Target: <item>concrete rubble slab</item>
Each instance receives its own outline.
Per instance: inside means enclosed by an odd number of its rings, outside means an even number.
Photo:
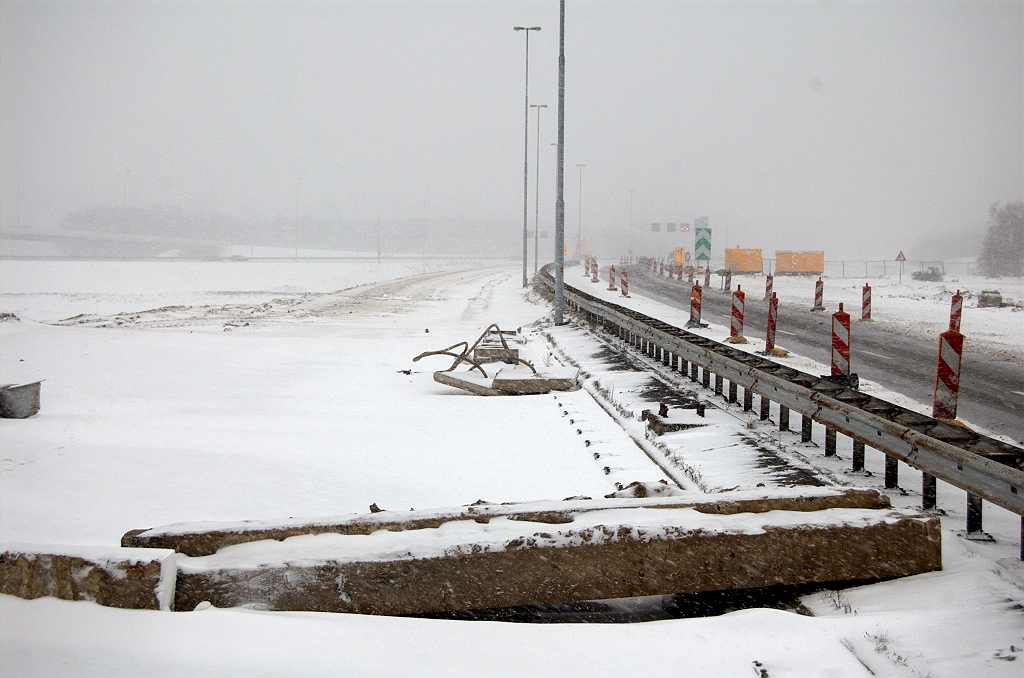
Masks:
[[[92,601],[104,606],[131,609],[170,610],[173,604],[177,571],[175,552],[169,549],[29,544],[0,544],[0,592],[26,599],[50,596],[73,601]]]
[[[382,614],[411,614],[678,593],[890,578],[941,569],[939,520],[927,513],[889,508],[888,499],[874,491],[801,488],[793,491],[739,492],[713,496],[696,493],[657,498],[585,500],[506,505],[479,504],[458,509],[399,513],[386,512],[333,521],[178,526],[126,533],[123,544],[165,544],[184,552],[210,555],[180,556],[175,609],[191,609],[206,600],[219,607],[247,606],[271,610],[301,610]]]
[[[566,391],[576,387],[576,369],[548,368],[536,373],[524,364],[497,367],[489,363],[482,365],[491,376],[484,376],[478,371],[466,371],[456,372],[442,371],[434,372],[433,377],[436,382],[462,389],[480,395],[490,396],[501,395],[529,395],[544,394],[553,391]]]

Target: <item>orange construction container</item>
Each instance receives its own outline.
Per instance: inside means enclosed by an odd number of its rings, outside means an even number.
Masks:
[[[738,273],[760,273],[762,270],[762,250],[758,248],[743,249],[738,247],[725,250],[725,261],[724,268],[727,270],[733,270]]]
[[[824,271],[824,252],[810,252],[776,251],[775,256],[775,274],[812,274],[821,275]]]

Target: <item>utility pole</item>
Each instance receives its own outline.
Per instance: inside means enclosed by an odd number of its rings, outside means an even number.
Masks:
[[[541,109],[547,107],[547,105],[531,105],[531,107],[537,109],[537,151],[535,167],[535,245],[535,261],[534,274],[536,275],[538,271],[539,259],[539,161],[540,125]]]
[[[560,0],[559,72],[558,93],[558,125],[556,181],[555,263],[555,325],[564,325],[564,196],[563,192],[564,156],[564,110],[565,64],[564,46],[565,30],[565,0]]]

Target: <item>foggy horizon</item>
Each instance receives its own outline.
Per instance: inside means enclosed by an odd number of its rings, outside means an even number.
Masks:
[[[340,235],[383,221],[390,251],[431,247],[459,250],[452,233],[493,241],[496,256],[520,251],[523,213],[524,38],[515,25],[542,26],[530,36],[530,104],[545,104],[540,131],[540,220],[542,260],[553,250],[557,100],[558,2],[370,2],[245,3],[9,2],[0,6],[0,85],[2,89],[2,228],[57,229],[72,213],[100,208],[181,210],[190,214],[227,215],[241,223],[333,224]],[[692,223],[696,216],[709,216],[716,253],[724,246],[824,250],[828,259],[888,258],[928,243],[956,249],[955,234],[983,233],[991,203],[1023,199],[1024,183],[1024,5],[1020,2],[806,2],[569,2],[566,7],[565,230],[571,253],[578,229],[600,258],[624,255],[629,241],[631,191],[634,254],[664,254],[672,244],[692,248],[692,231],[675,239],[650,233],[649,223]],[[529,230],[534,231],[536,108],[529,123]]]

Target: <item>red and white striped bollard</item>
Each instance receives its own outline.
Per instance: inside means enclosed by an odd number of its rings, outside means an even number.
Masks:
[[[616,270],[614,265],[609,266],[609,284],[608,291],[616,291],[617,289],[615,285],[615,278]]]
[[[621,295],[624,297],[628,297],[628,271],[623,270],[621,274]]]
[[[732,309],[731,314],[730,337],[743,336],[745,301],[745,293],[741,292],[741,287],[739,284],[736,291],[732,295]]]
[[[963,298],[959,290],[957,290],[956,294],[952,296],[949,328],[958,332],[960,332]]]
[[[699,324],[701,320],[702,287],[698,284],[694,284],[691,290],[691,300],[689,325]]]
[[[870,285],[866,282],[862,290],[862,321],[871,321],[871,296],[872,294]]]
[[[765,353],[770,352],[775,348],[778,305],[778,298],[774,292],[768,303],[768,314]]]
[[[940,334],[939,349],[937,362],[935,387],[933,401],[933,417],[941,419],[955,419],[957,410],[961,366],[964,337],[958,330],[952,328]]]
[[[773,275],[769,273],[766,277],[766,286],[764,300],[769,302],[773,293]]]
[[[706,288],[710,286],[710,278],[711,274],[710,265],[708,265],[705,270],[705,276],[704,287]]]
[[[843,310],[843,303],[840,303],[838,311],[832,315],[831,376],[849,376],[851,372],[850,367],[850,315]]]
[[[725,274],[724,285],[725,292],[730,292],[731,290],[732,274],[731,270],[727,270]]]
[[[593,258],[591,266],[592,278],[592,282],[595,283],[599,282],[599,267],[596,258]]]
[[[823,282],[820,277],[815,284],[815,288],[814,305],[811,310],[814,311],[824,311],[823,300]]]

